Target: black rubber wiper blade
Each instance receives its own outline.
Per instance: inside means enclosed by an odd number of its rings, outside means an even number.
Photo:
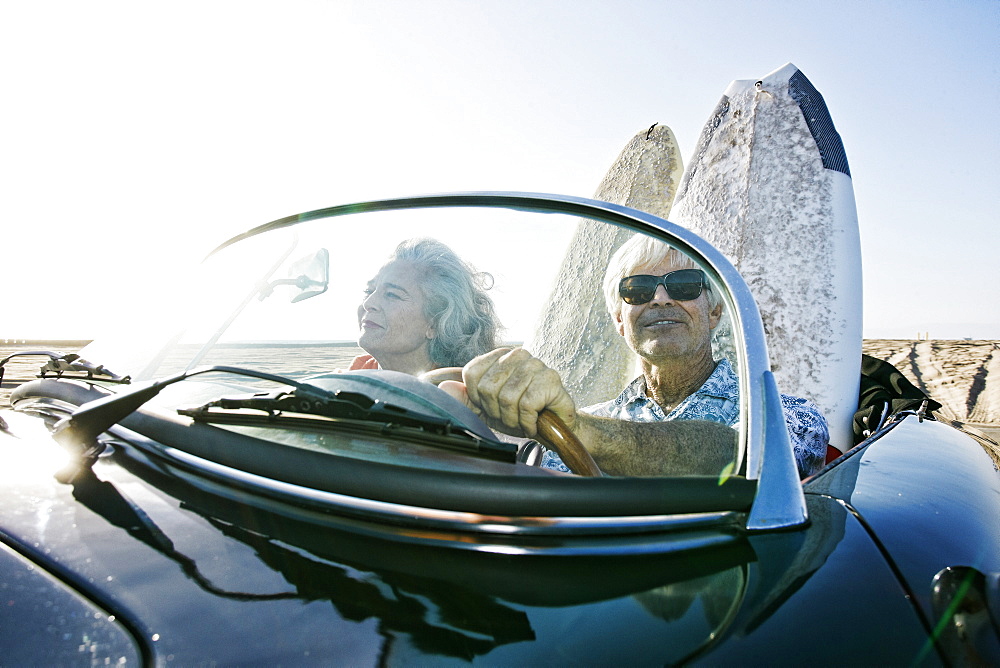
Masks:
[[[356,420],[360,422],[377,423],[385,429],[409,426],[441,437],[425,440],[429,444],[452,447],[461,442],[459,449],[477,452],[489,457],[513,461],[516,445],[485,439],[452,421],[376,401],[362,394],[341,391],[334,393],[318,387],[281,376],[244,368],[224,366],[209,366],[181,372],[158,380],[136,384],[125,390],[81,405],[69,416],[56,423],[53,428],[53,438],[71,449],[76,458],[56,476],[62,482],[71,482],[92,466],[104,447],[97,437],[136,410],[159,393],[163,388],[196,375],[217,372],[251,377],[274,382],[294,389],[233,399],[218,399],[199,408],[177,412],[204,421],[228,422],[248,421],[234,409],[252,408],[263,411],[274,420],[286,421],[282,414],[290,413]]]
[[[203,422],[259,426],[279,426],[300,424],[304,420],[312,421],[308,426],[324,428],[351,426],[355,428],[376,429],[383,435],[391,432],[396,436],[404,436],[407,429],[420,434],[422,444],[514,463],[518,447],[514,444],[484,438],[454,421],[372,399],[365,394],[343,391],[317,393],[313,387],[301,387],[291,391],[281,391],[214,400],[196,408],[179,409],[178,413]]]
[[[468,437],[478,442],[484,439],[451,420],[408,409],[371,398],[361,393],[342,391],[331,393],[314,392],[309,389],[298,388],[292,391],[282,391],[239,397],[217,399],[196,408],[177,410],[181,414],[199,420],[210,421],[216,417],[234,417],[229,411],[249,410],[262,411],[270,418],[292,414],[313,415],[327,418],[353,420],[376,423],[387,426],[411,427],[435,435]]]

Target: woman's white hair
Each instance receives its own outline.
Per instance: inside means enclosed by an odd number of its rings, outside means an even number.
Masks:
[[[613,320],[617,322],[623,303],[619,293],[619,284],[622,278],[635,274],[638,269],[655,266],[668,259],[675,269],[698,268],[689,256],[660,240],[641,233],[635,235],[623,244],[610,258],[603,282],[603,290],[607,308]],[[717,291],[712,288],[711,283],[707,282],[706,290],[709,306],[712,310],[722,301]]]
[[[436,335],[429,343],[429,355],[432,362],[439,367],[463,366],[473,358],[497,348],[502,328],[492,300],[487,293],[494,283],[490,273],[479,272],[471,265],[465,262],[444,243],[431,238],[415,238],[403,241],[396,248],[388,262],[402,260],[414,263],[420,267],[422,278],[421,287],[426,298],[424,315],[436,330]]]

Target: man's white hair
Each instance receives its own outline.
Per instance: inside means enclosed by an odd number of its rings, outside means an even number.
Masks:
[[[655,266],[668,259],[675,269],[698,268],[696,264],[684,253],[664,242],[648,235],[637,233],[620,247],[611,257],[604,277],[603,288],[607,308],[613,320],[617,322],[623,302],[619,294],[619,284],[622,278],[635,274],[636,270]],[[721,297],[709,282],[707,286],[707,297],[710,309],[714,309],[721,301]]]

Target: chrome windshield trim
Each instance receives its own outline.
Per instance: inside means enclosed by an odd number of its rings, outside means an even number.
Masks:
[[[764,429],[761,438],[763,449],[761,460],[762,472],[756,495],[747,523],[747,529],[752,531],[783,529],[804,524],[808,518],[804,494],[786,425],[779,392],[773,373],[767,370],[761,377],[761,393],[764,399]]]
[[[683,531],[721,526],[731,529],[745,522],[745,514],[729,511],[677,514],[622,516],[519,516],[487,515],[471,512],[422,507],[368,499],[319,490],[268,478],[220,464],[162,444],[131,430],[118,426],[111,431],[147,453],[167,461],[203,479],[210,479],[242,488],[244,501],[246,491],[300,505],[305,503],[328,512],[335,512],[351,517],[432,531],[445,531],[503,536],[556,536],[589,537]],[[215,491],[224,493],[220,485]]]
[[[769,394],[774,381],[770,371],[767,341],[758,307],[746,282],[731,262],[716,248],[693,232],[662,218],[628,207],[581,197],[525,192],[485,191],[426,195],[351,203],[300,213],[257,226],[227,240],[211,252],[210,256],[239,241],[268,231],[286,228],[308,221],[379,211],[459,207],[492,207],[569,215],[598,220],[659,236],[683,252],[691,255],[712,280],[724,287],[722,291],[732,324],[738,371],[742,419],[740,420],[736,471],[759,483],[751,521],[745,528],[759,530],[787,528],[805,523],[807,518],[801,485],[796,476],[793,484],[786,465],[793,455],[788,439],[778,434],[777,405]],[[775,461],[778,468],[770,470]]]

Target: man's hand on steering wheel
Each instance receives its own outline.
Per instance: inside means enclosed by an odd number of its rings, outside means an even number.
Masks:
[[[563,385],[558,374],[522,348],[509,349],[501,348],[476,358],[464,367],[463,374],[469,401],[480,410],[481,416],[493,421],[503,432],[533,438],[538,435],[538,415],[547,408],[563,421],[568,428],[572,430],[577,418],[574,402]]]
[[[461,370],[462,383],[457,380],[457,369],[432,371],[422,376],[466,405],[484,419],[491,428],[513,435],[540,439],[554,447],[570,470],[581,475],[598,476],[602,474],[589,453],[572,431],[577,417],[574,403],[557,373],[522,348],[508,349],[495,350],[472,360]]]

